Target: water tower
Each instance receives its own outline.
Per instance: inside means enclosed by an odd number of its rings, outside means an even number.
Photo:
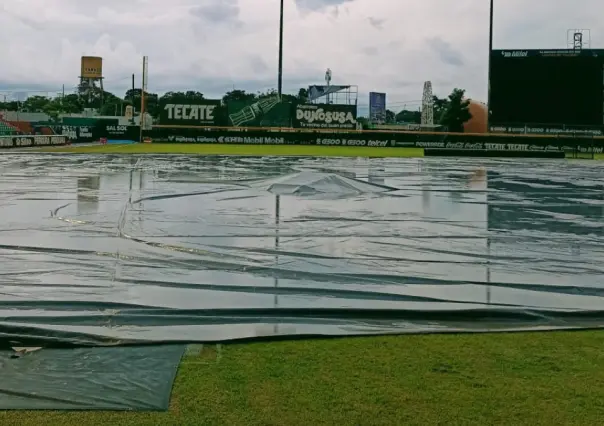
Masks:
[[[87,99],[88,103],[91,103],[94,98],[100,98],[100,105],[103,105],[103,91],[104,93],[103,84],[103,71],[102,67],[103,63],[103,59],[100,57],[86,56],[81,56],[81,67],[79,93],[79,95]]]

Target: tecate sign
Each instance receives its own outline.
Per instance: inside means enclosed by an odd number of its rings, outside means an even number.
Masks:
[[[202,122],[205,121],[214,121],[214,110],[217,105],[196,105],[174,104],[166,104],[163,110],[167,111],[169,120],[184,120],[191,121],[193,120]]]

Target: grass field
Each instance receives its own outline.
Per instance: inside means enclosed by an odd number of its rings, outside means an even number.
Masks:
[[[195,144],[153,143],[149,144],[78,146],[41,149],[45,152],[97,153],[170,154],[215,155],[280,156],[307,156],[328,157],[332,156],[345,157],[423,157],[423,148],[389,148],[367,147],[348,147],[301,145],[237,145],[215,144]]]
[[[214,345],[198,354],[185,357],[180,367],[173,393],[170,411],[165,413],[42,412],[0,412],[0,424],[5,425],[162,425],[512,425],[600,425],[604,416],[604,331],[465,335],[417,335],[225,345],[218,352]]]
[[[388,148],[366,147],[349,147],[302,145],[244,145],[210,144],[197,144],[154,143],[150,144],[101,145],[40,148],[40,152],[53,152],[103,154],[179,154],[202,155],[230,155],[253,156],[305,156],[328,157],[392,157],[405,158],[424,157],[424,152],[422,148]],[[592,159],[590,154],[581,155],[578,159]],[[604,160],[604,154],[595,154],[595,159]]]

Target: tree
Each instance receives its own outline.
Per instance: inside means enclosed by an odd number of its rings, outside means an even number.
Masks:
[[[258,100],[259,99],[268,98],[278,96],[278,94],[277,90],[273,88],[273,89],[268,90],[265,92],[258,92],[256,96]],[[286,96],[288,95],[284,95],[282,96]]]
[[[445,99],[438,98],[435,94],[433,97],[433,107],[434,119],[436,123],[440,123],[446,110],[448,107],[448,99],[444,98]]]
[[[370,128],[370,124],[368,119],[365,117],[357,117],[357,122],[362,126],[360,127],[364,130],[368,130]]]
[[[224,95],[222,99],[224,104],[226,104],[229,102],[237,102],[237,101],[241,102],[252,101],[257,99],[256,95],[252,93],[248,93],[244,90],[235,89],[228,92]]]
[[[31,112],[43,112],[50,102],[51,104],[51,99],[45,96],[41,96],[35,95],[37,96],[31,96],[26,99],[22,104],[22,111]]]
[[[396,120],[396,114],[392,111],[388,109],[387,109],[385,113],[385,122],[388,123],[394,123]]]
[[[81,113],[83,109],[83,104],[81,98],[76,94],[69,94],[60,98],[61,108],[64,113]]]
[[[400,123],[410,123],[417,124],[421,123],[421,112],[417,110],[408,110],[404,109],[396,114],[395,118],[395,122]]]
[[[472,118],[469,108],[470,101],[465,98],[465,90],[455,88],[449,96],[446,102],[446,106],[439,123],[446,126],[450,132],[464,132],[464,123],[468,121]]]
[[[196,102],[201,101],[205,99],[204,95],[200,92],[195,91],[177,92],[173,92],[171,91],[166,93],[159,98],[161,102],[170,103]]]
[[[159,97],[156,93],[145,92],[145,111],[155,118],[159,117]],[[141,104],[141,96],[142,90],[138,88],[134,89],[128,89],[124,97],[124,105],[132,105],[136,111],[140,112]]]
[[[8,101],[4,102],[0,102],[0,110],[13,111],[17,111],[21,109],[22,102],[16,101]]]
[[[308,101],[308,89],[304,88],[300,88],[298,92],[297,97],[298,102],[303,103],[309,102]]]

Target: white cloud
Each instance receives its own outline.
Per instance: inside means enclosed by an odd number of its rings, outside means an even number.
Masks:
[[[276,87],[279,0],[106,0],[100,3],[77,0],[0,0],[0,90],[18,87],[22,89],[58,91],[64,83],[69,90],[77,84],[80,55],[103,56],[106,87],[121,94],[129,86],[132,72],[140,79],[142,56],[149,55],[150,90],[195,89],[215,97],[234,85],[251,91]],[[299,87],[322,82],[325,68],[333,69],[333,84],[358,84],[361,95],[360,104],[366,103],[365,94],[373,90],[386,92],[394,109],[400,108],[406,101],[420,99],[423,81],[431,80],[437,93],[444,95],[454,87],[466,88],[470,96],[480,99],[486,98],[488,34],[488,0],[424,0],[420,2],[399,0],[285,0],[285,35],[284,82],[286,90],[293,92]],[[601,0],[584,0],[579,4],[572,0],[504,0],[496,0],[494,48],[566,48],[566,29],[571,28],[591,28],[593,47],[604,47],[604,24],[597,13],[601,8]]]

